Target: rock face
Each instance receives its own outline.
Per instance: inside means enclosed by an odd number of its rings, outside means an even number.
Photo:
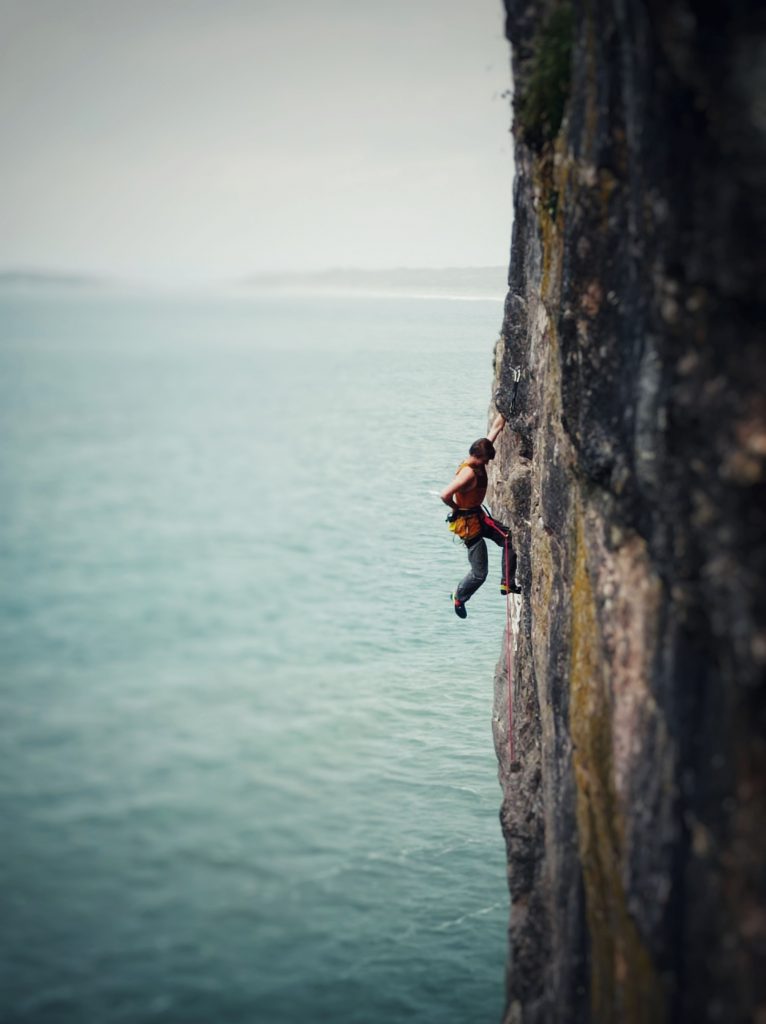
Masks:
[[[506,1022],[766,1022],[766,887],[761,846],[766,835],[765,577],[766,571],[766,363],[758,332],[762,317],[758,239],[765,217],[757,187],[763,178],[766,137],[764,20],[755,2],[705,6],[693,0],[593,0],[578,4],[506,2],[514,72],[515,214],[505,321],[494,364],[499,408],[509,413],[512,367],[522,370],[515,412],[501,438],[491,499],[494,511],[512,525],[523,592],[517,601],[511,709],[505,649],[497,669],[494,728],[504,796],[501,817],[507,847],[511,898]],[[509,761],[509,723],[512,715],[515,764]]]

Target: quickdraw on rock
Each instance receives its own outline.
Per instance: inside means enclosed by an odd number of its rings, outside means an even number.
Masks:
[[[515,406],[521,374],[521,367],[511,367],[511,379],[512,385],[511,390],[510,401],[507,414],[502,407],[505,404],[503,400],[503,389],[499,388],[495,395],[495,402],[499,410],[505,415],[506,419],[510,419],[515,414]]]

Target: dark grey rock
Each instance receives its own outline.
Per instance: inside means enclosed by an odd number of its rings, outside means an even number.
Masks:
[[[568,4],[506,2],[514,69],[515,215],[503,334],[494,357],[498,408],[509,413],[513,366],[523,369],[510,428],[501,436],[491,499],[495,513],[512,526],[522,585],[513,658],[514,764],[509,755],[508,679],[505,652],[496,673],[494,732],[504,796],[501,817],[509,860],[510,909],[507,1022],[766,1021],[766,879],[761,851],[766,828],[766,595],[766,358],[761,337],[766,126],[766,31],[760,6],[747,0],[726,6],[677,1],[597,0]]]

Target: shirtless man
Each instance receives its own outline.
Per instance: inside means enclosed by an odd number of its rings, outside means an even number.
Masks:
[[[452,482],[439,496],[453,512],[449,518],[450,528],[466,545],[470,569],[451,596],[456,615],[464,620],[467,616],[465,604],[486,580],[488,572],[487,538],[503,548],[501,594],[521,593],[514,580],[517,559],[511,543],[510,530],[487,514],[482,507],[488,484],[487,465],[495,456],[494,442],[507,422],[501,414],[497,415],[487,437],[479,439],[470,446],[468,458],[459,466]]]

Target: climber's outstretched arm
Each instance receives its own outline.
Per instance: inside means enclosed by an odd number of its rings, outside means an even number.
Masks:
[[[487,436],[490,441],[494,443],[494,442],[502,430],[505,425],[506,421],[504,417],[501,413],[498,413]]]

